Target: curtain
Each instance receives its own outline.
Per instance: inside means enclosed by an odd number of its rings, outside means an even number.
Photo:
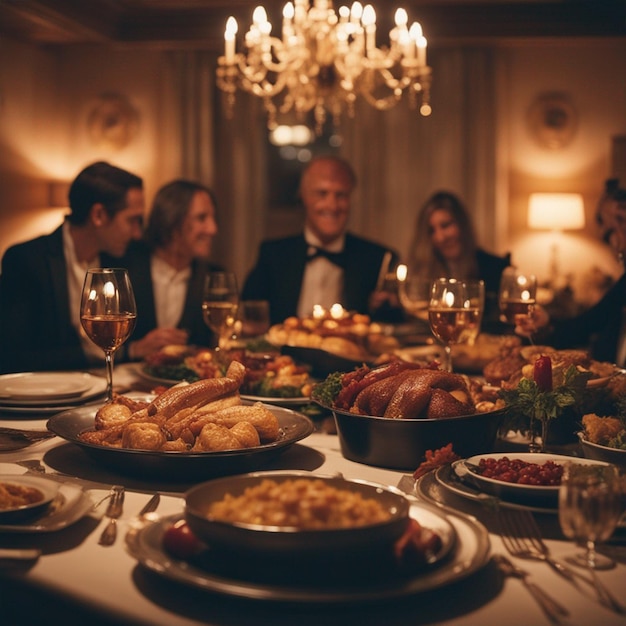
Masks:
[[[490,50],[457,48],[440,50],[432,53],[428,63],[433,67],[432,103],[433,111],[429,117],[422,117],[417,110],[411,110],[406,102],[401,102],[393,109],[382,112],[376,111],[366,103],[360,102],[354,118],[345,124],[343,153],[353,164],[360,177],[354,199],[351,228],[361,234],[394,246],[404,257],[407,253],[417,213],[420,207],[435,190],[445,189],[456,193],[462,198],[473,217],[480,243],[489,249],[494,245],[496,137],[494,62]]]
[[[406,256],[417,211],[430,194],[439,189],[454,191],[463,199],[474,219],[479,242],[488,249],[494,249],[496,237],[496,74],[492,50],[464,47],[430,51],[429,64],[433,67],[432,114],[425,118],[402,102],[389,111],[380,112],[359,101],[354,119],[343,119],[339,131],[343,139],[341,153],[354,165],[358,178],[350,224],[351,231],[394,247],[402,256]],[[162,117],[176,120],[164,126],[164,148],[180,143],[180,150],[163,156],[184,175],[207,182],[215,189],[218,199],[218,235],[214,244],[214,259],[236,272],[241,282],[254,262],[260,241],[277,235],[275,216],[280,214],[269,206],[269,182],[266,117],[260,99],[238,91],[231,118],[224,109],[221,92],[215,84],[216,55],[204,52],[174,52],[169,55],[163,86],[164,106],[176,115]]]

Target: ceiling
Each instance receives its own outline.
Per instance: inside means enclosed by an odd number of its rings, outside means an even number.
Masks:
[[[249,25],[254,7],[261,2],[266,8],[273,24],[281,24],[283,0],[0,0],[0,33],[16,39],[42,45],[65,45],[90,43],[112,45],[156,45],[164,47],[192,47],[220,50],[223,45],[223,32],[227,17],[232,14],[240,20],[240,33]],[[393,13],[398,6],[406,7],[410,19],[421,22],[430,44],[515,38],[612,37],[626,37],[626,0],[370,0],[376,7],[380,28],[388,30]],[[352,0],[343,0],[333,5],[350,4]]]

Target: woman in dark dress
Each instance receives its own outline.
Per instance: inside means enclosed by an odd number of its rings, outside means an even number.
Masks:
[[[430,279],[441,277],[484,280],[485,286],[485,312],[483,318],[483,327],[498,323],[498,293],[501,275],[504,269],[510,265],[510,254],[503,257],[490,254],[478,246],[474,227],[467,209],[462,202],[455,194],[445,191],[438,191],[429,198],[420,210],[417,217],[407,265],[410,273]]]

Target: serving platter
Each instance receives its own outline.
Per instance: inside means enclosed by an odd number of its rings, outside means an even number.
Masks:
[[[272,405],[267,405],[279,422],[280,430],[279,438],[274,442],[244,449],[210,452],[197,452],[151,451],[109,447],[86,443],[79,438],[80,433],[93,429],[95,415],[101,404],[95,403],[71,409],[52,416],[47,423],[47,428],[70,443],[78,446],[95,461],[125,475],[140,476],[144,479],[189,480],[206,479],[221,476],[258,470],[294,444],[312,433],[314,429],[312,421],[304,415],[293,410]]]
[[[273,602],[290,602],[304,604],[351,604],[393,599],[436,589],[465,578],[482,568],[489,561],[490,545],[487,531],[476,519],[450,512],[442,512],[425,503],[411,503],[410,515],[423,525],[435,529],[446,523],[453,526],[454,540],[447,555],[432,566],[411,575],[377,576],[374,567],[360,568],[361,573],[366,570],[371,573],[371,577],[356,581],[346,577],[329,582],[327,568],[323,575],[313,570],[303,578],[277,579],[262,574],[255,577],[248,572],[240,573],[236,570],[223,571],[217,563],[207,558],[199,564],[177,560],[162,549],[162,538],[165,531],[180,515],[169,516],[147,526],[131,530],[126,537],[126,550],[144,567],[168,579],[199,589],[234,597]]]
[[[286,407],[294,407],[309,403],[311,400],[308,396],[289,397],[267,396],[258,396],[247,394],[241,394],[241,399],[246,401],[255,402],[261,402]],[[145,380],[156,385],[171,386],[181,383],[181,380],[162,378],[150,375],[142,366],[138,366],[136,370],[139,376]]]

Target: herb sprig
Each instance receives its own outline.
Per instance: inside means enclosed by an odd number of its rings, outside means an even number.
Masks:
[[[581,403],[590,373],[580,371],[572,364],[565,372],[562,384],[549,391],[542,391],[534,380],[523,378],[515,389],[509,390],[504,389],[500,390],[499,395],[505,402],[505,410],[512,415],[521,415],[538,419],[553,419],[558,418],[566,407],[574,406]]]

